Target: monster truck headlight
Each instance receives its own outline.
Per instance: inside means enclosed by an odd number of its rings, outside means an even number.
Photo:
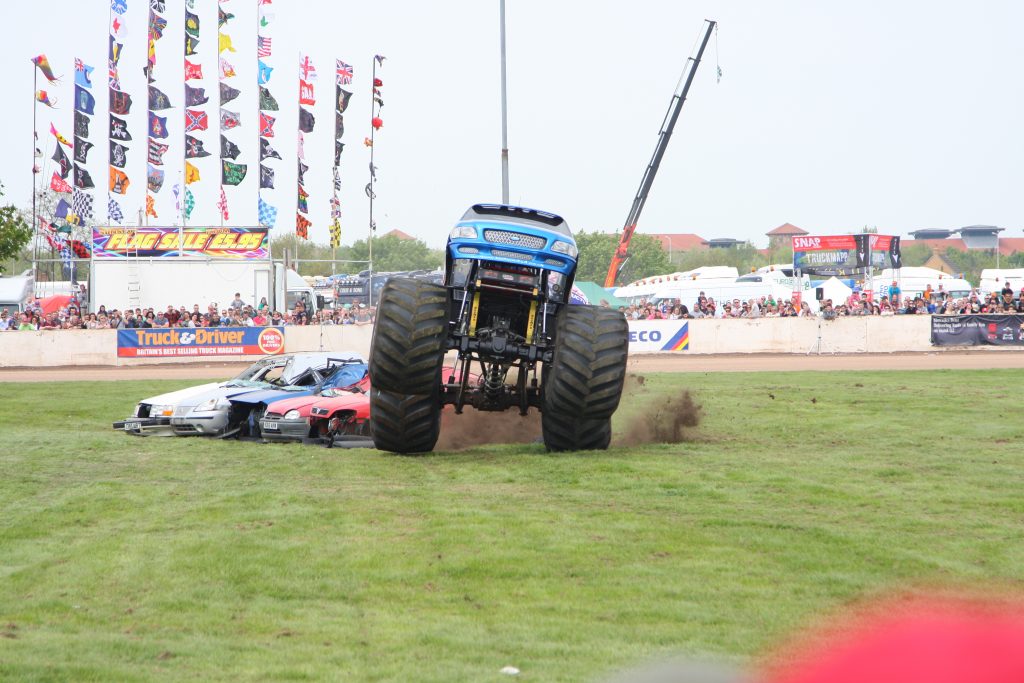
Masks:
[[[288,420],[296,420],[300,418],[300,414],[299,410],[293,410],[288,411],[284,414],[283,419]]]
[[[556,272],[552,272],[548,274],[547,283],[547,298],[553,301],[560,301],[564,299],[564,292],[565,276]]]
[[[578,249],[574,244],[562,241],[555,241],[551,247],[552,251],[564,254],[574,259],[578,256]]]
[[[450,239],[467,238],[474,239],[478,237],[477,229],[473,226],[455,226],[450,233]]]

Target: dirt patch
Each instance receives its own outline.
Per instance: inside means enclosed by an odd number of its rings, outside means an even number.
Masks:
[[[684,430],[696,427],[700,423],[702,407],[694,401],[691,391],[685,390],[680,394],[659,399],[644,408],[644,416],[634,421],[624,433],[613,435],[612,446],[629,447],[647,444],[668,443],[679,443],[688,439],[688,433]],[[639,381],[627,382],[627,390],[622,398],[629,401],[631,397],[628,388],[631,384],[643,385],[643,376],[636,376]]]
[[[450,406],[442,412],[441,431],[435,450],[454,451],[487,444],[533,443],[541,437],[541,417],[539,411],[533,410],[526,416],[520,416],[517,411],[495,412],[481,412],[469,407],[460,415],[456,415]]]

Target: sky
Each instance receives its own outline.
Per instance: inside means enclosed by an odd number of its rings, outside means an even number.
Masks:
[[[507,0],[510,201],[563,215],[574,230],[617,232],[622,228],[685,61],[692,53],[706,17],[720,22],[698,71],[639,225],[640,233],[685,233],[766,243],[765,233],[787,221],[818,235],[848,232],[871,226],[886,234],[987,223],[1006,228],[1003,237],[1020,235],[1024,222],[1024,39],[1024,3],[1008,0],[826,3],[812,0],[665,1]],[[337,57],[355,66],[341,165],[342,242],[366,238],[369,228],[369,153],[371,69],[375,53],[387,57],[378,72],[384,106],[374,148],[378,179],[374,212],[378,235],[397,228],[438,248],[469,204],[501,200],[498,0],[410,1],[273,0],[267,34],[272,40],[270,89],[280,105],[272,144],[284,159],[268,162],[276,170],[275,187],[262,196],[281,211],[273,235],[294,230],[299,58],[308,55],[317,67],[315,126],[305,143],[312,240],[327,243],[332,188],[334,61]],[[96,105],[88,164],[101,214],[106,204],[106,59],[110,9],[107,0],[51,0],[46,3],[2,3],[0,17],[8,28],[2,60],[9,87],[0,122],[8,153],[0,156],[0,176],[9,202],[30,204],[33,55],[45,53],[62,81],[57,85],[39,84],[59,100],[56,111],[38,105],[37,118],[47,182],[53,170],[50,122],[71,138],[74,58],[92,65]],[[241,186],[227,189],[231,225],[256,225],[258,175],[256,56],[257,0],[221,0],[234,17],[224,28],[237,52],[224,54],[239,75],[227,82],[243,94],[225,107],[241,114],[242,126],[229,132],[250,172]],[[177,224],[172,188],[183,170],[183,0],[167,0],[168,29],[157,45],[156,85],[171,98],[165,187],[156,195],[160,226]],[[128,0],[127,29],[120,69],[123,88],[133,95],[128,173],[133,183],[121,204],[133,219],[144,202],[146,101],[144,76],[148,1]],[[218,224],[218,135],[215,125],[197,135],[214,155],[197,161],[203,180],[192,187],[198,203],[190,224]],[[200,56],[210,100],[203,108],[217,121],[216,2],[197,0],[201,19]]]

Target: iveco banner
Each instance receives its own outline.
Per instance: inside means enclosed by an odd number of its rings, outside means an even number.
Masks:
[[[242,227],[206,228],[148,227],[93,227],[93,254],[95,258],[101,258],[199,256],[215,258],[264,259],[269,258],[269,246],[268,229],[264,227],[246,228]]]
[[[629,328],[629,349],[631,353],[677,352],[690,350],[689,323],[685,320],[629,320],[628,324]]]
[[[282,353],[284,349],[284,333],[281,327],[216,327],[212,328],[175,328],[121,329],[117,331],[117,357],[169,357],[241,355],[272,355]]]

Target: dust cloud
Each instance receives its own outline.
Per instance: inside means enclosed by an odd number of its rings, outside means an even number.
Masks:
[[[700,421],[703,408],[695,402],[690,390],[684,390],[679,394],[655,399],[648,397],[646,401],[642,395],[645,384],[644,375],[629,374],[626,378],[622,402],[640,403],[643,407],[639,416],[621,432],[613,434],[612,447],[629,447],[648,444],[671,443],[679,443],[688,439],[684,429],[696,427]]]
[[[527,416],[522,416],[515,410],[492,412],[484,412],[467,407],[461,415],[457,415],[449,405],[442,412],[440,436],[434,450],[454,451],[487,444],[501,444],[532,443],[541,438],[542,430],[540,412],[532,408]]]

